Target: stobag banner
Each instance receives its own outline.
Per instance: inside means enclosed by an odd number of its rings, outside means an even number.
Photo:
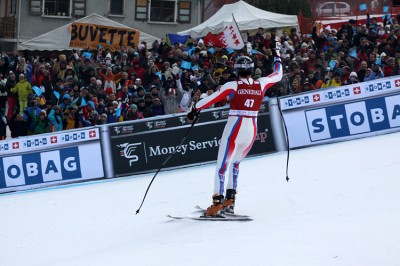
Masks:
[[[33,151],[26,153],[18,153],[5,156],[0,158],[0,193],[36,188],[68,183],[85,181],[104,177],[100,143],[92,142],[85,144],[81,144],[78,146],[73,146],[49,150]],[[92,163],[88,163],[89,159]]]
[[[352,139],[367,136],[392,132],[400,130],[400,77],[389,77],[391,78],[377,79],[372,81],[354,84],[347,86],[316,90],[301,94],[282,98],[281,104],[288,131],[290,147],[295,148]]]
[[[101,25],[82,23],[75,22],[70,25],[69,29],[70,33],[70,47],[87,49],[92,50],[97,50],[100,44],[103,49],[109,48],[113,51],[119,49],[123,45],[127,47],[131,47],[138,46],[140,31],[134,29],[128,28],[120,28]]]
[[[144,122],[137,121],[122,125],[116,125],[110,128],[112,158],[114,167],[114,172],[115,176],[121,176],[154,171],[158,169],[161,165],[170,155],[175,154],[167,163],[166,168],[175,168],[215,161],[216,160],[222,134],[229,112],[229,108],[223,108],[219,109],[203,110],[201,114],[198,122],[191,130],[182,146],[178,146],[191,125],[187,123],[185,115],[180,115],[168,117],[164,117]],[[264,103],[258,117],[258,129],[256,139],[252,148],[249,153],[250,156],[264,154],[276,151],[274,139],[271,128],[269,116],[268,105]]]

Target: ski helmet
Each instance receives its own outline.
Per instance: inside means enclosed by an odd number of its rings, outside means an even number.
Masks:
[[[254,63],[250,57],[246,56],[240,56],[242,57],[237,58],[236,63],[235,61],[234,68],[239,72],[237,73],[241,76],[245,76],[250,75],[253,73],[254,67]]]

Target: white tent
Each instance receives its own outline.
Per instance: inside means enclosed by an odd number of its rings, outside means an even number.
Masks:
[[[261,27],[265,29],[273,28],[292,27],[299,29],[297,15],[287,15],[269,12],[255,7],[241,0],[233,4],[226,4],[215,14],[211,18],[199,25],[190,29],[183,31],[177,33],[181,35],[191,35],[191,37],[202,37],[208,34],[208,32],[215,34],[222,32],[225,26],[232,24],[232,14],[233,14],[240,30],[243,31],[253,30]]]
[[[69,27],[73,22],[65,25],[41,35],[30,40],[24,42],[18,45],[18,50],[70,50],[75,47],[69,47],[70,40]],[[75,21],[74,22],[86,23],[113,27],[126,28],[131,29],[131,28],[122,24],[116,22],[107,18],[101,16],[95,13],[90,14],[90,15]],[[154,40],[159,40],[159,38],[150,35],[140,31],[139,42],[146,41],[147,45],[151,45]]]

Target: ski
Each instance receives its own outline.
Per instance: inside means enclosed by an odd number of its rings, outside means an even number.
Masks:
[[[229,213],[225,212],[224,215],[230,217],[235,217],[250,218],[250,216],[249,215],[245,215],[237,214]],[[203,212],[206,210],[198,205],[196,205],[195,208],[199,211]]]
[[[167,215],[167,217],[172,219],[179,220],[185,219],[203,221],[236,221],[240,222],[251,221],[253,220],[249,217],[236,217],[232,216],[228,217],[208,217],[202,216],[198,217],[186,216],[177,216]]]

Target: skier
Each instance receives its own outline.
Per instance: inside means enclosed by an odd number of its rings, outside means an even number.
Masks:
[[[213,204],[205,211],[204,216],[209,217],[223,217],[224,212],[229,213],[234,213],[235,197],[240,163],[251,149],[257,133],[257,115],[266,91],[269,88],[275,83],[280,81],[282,77],[282,67],[279,55],[279,44],[277,41],[277,47],[274,62],[274,72],[266,77],[262,77],[257,80],[251,78],[254,68],[254,63],[250,57],[246,56],[242,56],[237,59],[234,66],[239,76],[237,80],[226,83],[217,90],[216,92],[193,105],[191,110],[187,115],[188,120],[193,120],[198,115],[200,110],[204,109],[224,99],[229,96],[230,100],[230,108],[228,121],[224,129],[218,153],[217,163],[214,184],[214,194],[212,198]],[[224,200],[225,178],[225,173],[228,169],[228,181]]]

